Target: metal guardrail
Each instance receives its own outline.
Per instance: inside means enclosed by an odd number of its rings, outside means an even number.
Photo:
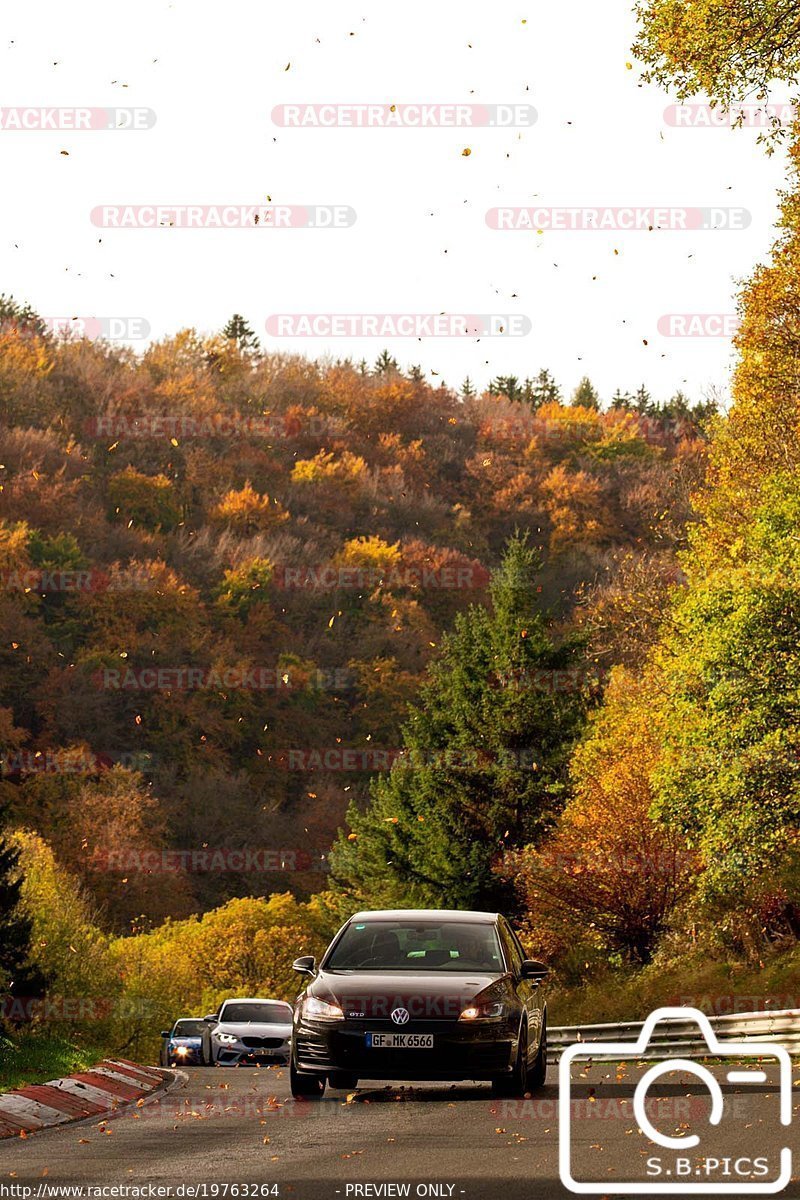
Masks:
[[[752,1040],[782,1046],[793,1055],[800,1056],[800,1009],[713,1016],[708,1019],[721,1043]],[[701,1035],[696,1020],[681,1018],[663,1018],[654,1028],[645,1051],[637,1053],[634,1057],[643,1060],[710,1055],[707,1042]],[[620,1056],[591,1055],[591,1042],[635,1042],[644,1027],[642,1021],[592,1025],[555,1027],[548,1028],[548,1061],[557,1062],[562,1051],[577,1042],[587,1042],[587,1056],[599,1058]]]

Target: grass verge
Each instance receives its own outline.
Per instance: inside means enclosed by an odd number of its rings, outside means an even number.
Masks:
[[[789,1009],[800,1009],[800,948],[773,955],[760,967],[738,963],[727,963],[689,954],[679,960],[657,961],[638,971],[609,971],[601,973],[596,981],[571,989],[555,987],[548,1001],[550,1025],[594,1024],[623,1021],[641,1021],[656,1008],[675,1005],[695,1007],[709,1015],[726,1015],[737,1012]]]
[[[12,1038],[0,1035],[0,1093],[31,1083],[40,1083],[68,1075],[75,1071],[85,1070],[94,1065],[104,1057],[104,1048],[92,1046],[78,1046],[62,1037],[47,1033],[29,1032]]]

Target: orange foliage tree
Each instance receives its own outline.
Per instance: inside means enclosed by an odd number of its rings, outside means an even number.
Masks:
[[[576,751],[572,763],[573,793],[548,840],[538,849],[527,848],[505,859],[503,868],[518,884],[529,915],[527,932],[531,943],[558,957],[589,948],[620,952],[638,963],[647,962],[675,907],[687,892],[692,876],[692,863],[681,836],[656,823],[650,816],[653,793],[651,778],[659,759],[659,728],[649,697],[649,682],[619,668],[612,673],[603,708],[592,718],[588,735]]]

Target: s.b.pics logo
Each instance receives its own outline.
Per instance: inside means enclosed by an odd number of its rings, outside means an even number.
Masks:
[[[695,1008],[662,1008],[649,1015],[636,1042],[579,1041],[564,1052],[559,1063],[559,1166],[562,1183],[570,1192],[589,1195],[628,1194],[680,1194],[731,1195],[774,1194],[784,1189],[791,1179],[792,1155],[783,1132],[791,1123],[791,1061],[787,1049],[770,1042],[719,1040],[707,1016]],[[618,1118],[600,1140],[597,1120],[580,1121],[584,1111],[576,1101],[584,1091],[591,1101],[613,1093],[620,1104]],[[670,1022],[669,1048],[657,1028],[660,1022]],[[616,1152],[611,1159],[603,1156],[604,1143]],[[684,1102],[677,1120],[679,1098]],[[670,1057],[676,1051],[684,1057]]]

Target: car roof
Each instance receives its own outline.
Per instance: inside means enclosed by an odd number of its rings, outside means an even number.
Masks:
[[[414,920],[435,920],[443,922],[465,921],[476,924],[485,924],[496,923],[499,917],[499,913],[477,911],[433,909],[398,909],[393,910],[375,910],[360,912],[351,917],[349,923],[357,921],[361,922],[393,920],[403,921]]]
[[[291,1007],[290,1003],[286,1001],[274,998],[254,997],[230,997],[223,1001],[220,1008],[224,1005],[230,1003],[260,1003],[279,1004]]]

